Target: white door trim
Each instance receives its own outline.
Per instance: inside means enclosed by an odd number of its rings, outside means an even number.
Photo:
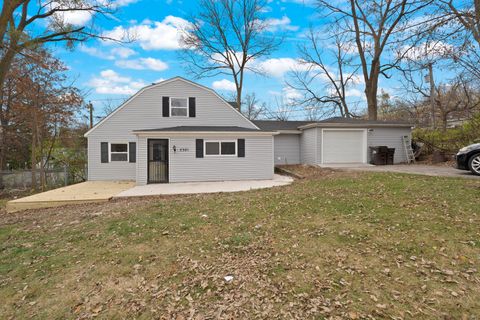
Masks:
[[[324,159],[324,132],[327,131],[359,131],[363,132],[363,138],[362,155],[363,163],[365,163],[366,164],[368,160],[367,155],[367,129],[357,128],[322,128],[321,131],[321,164],[325,164]]]

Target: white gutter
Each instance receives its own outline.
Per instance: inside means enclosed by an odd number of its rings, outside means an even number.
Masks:
[[[300,134],[303,132],[300,130],[275,130],[277,133],[282,134]]]
[[[172,131],[132,131],[132,134],[142,137],[163,136],[214,136],[240,136],[238,135],[245,136],[272,136],[280,134],[277,132],[267,131],[269,132],[263,131],[256,132],[254,131],[190,131],[186,132]]]
[[[393,128],[391,127],[400,128],[411,128],[415,125],[409,124],[394,124],[384,123],[386,124],[380,123],[314,123],[306,125],[298,127],[301,131],[307,129],[320,127],[321,128],[359,128],[382,127],[388,127]]]

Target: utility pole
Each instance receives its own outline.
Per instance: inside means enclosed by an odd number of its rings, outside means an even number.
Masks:
[[[435,108],[435,86],[433,72],[433,63],[431,62],[429,63],[428,64],[429,75],[430,91],[430,102],[431,108],[432,128],[435,129],[436,127]]]
[[[90,100],[87,105],[87,107],[89,110],[89,114],[90,128],[94,127],[93,126],[93,105]]]

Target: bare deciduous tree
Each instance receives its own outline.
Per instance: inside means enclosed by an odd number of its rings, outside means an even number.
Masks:
[[[187,69],[198,78],[215,76],[221,74],[232,76],[236,89],[236,105],[241,106],[241,102],[245,71],[249,70],[258,73],[262,73],[251,64],[256,59],[267,56],[276,49],[281,42],[281,37],[267,34],[268,30],[268,25],[261,15],[267,3],[263,0],[201,0],[197,11],[194,15],[193,23],[183,34],[182,39],[186,49],[182,51],[182,57],[188,62]]]
[[[448,15],[453,15],[457,20],[467,31],[471,33],[477,43],[480,44],[480,0],[466,1],[443,0],[439,0],[437,3],[444,12]]]
[[[335,1],[323,0],[318,0],[319,8],[325,12],[327,17],[331,17],[343,27],[339,32],[353,36],[365,83],[365,92],[368,108],[369,119],[376,120],[378,110],[377,95],[380,75],[389,77],[387,72],[397,66],[399,60],[385,62],[385,52],[391,47],[401,45],[403,33],[407,30],[416,14],[432,2],[425,0],[372,0],[368,1],[348,0]]]
[[[469,115],[480,106],[480,98],[477,91],[472,90],[471,86],[461,75],[447,85],[441,85],[435,88],[436,92],[435,97],[435,102],[438,107],[436,109],[442,125],[442,130],[446,131],[448,123],[449,117],[456,114],[458,116],[462,118],[468,118]]]
[[[287,99],[284,95],[280,96],[276,96],[274,102],[275,100],[274,107],[270,106],[267,111],[267,118],[274,120],[281,121],[287,121],[291,118],[293,111],[294,111],[292,107],[293,107],[292,102]]]
[[[309,117],[317,118],[320,114],[325,115],[329,114],[332,115],[340,113],[341,117],[351,117],[352,113],[348,105],[347,100],[348,88],[355,82],[356,74],[360,67],[352,65],[353,59],[351,49],[351,45],[347,43],[342,35],[334,34],[332,42],[322,42],[316,34],[312,28],[307,37],[307,43],[299,46],[300,58],[300,63],[303,68],[291,71],[291,80],[286,82],[289,86],[301,93],[302,97],[294,102],[306,109]],[[325,51],[323,47],[333,48]]]
[[[252,94],[247,94],[243,100],[243,103],[244,107],[242,111],[243,114],[250,120],[255,120],[260,118],[266,115],[267,108],[265,102],[260,102],[257,98],[255,93],[250,93]]]
[[[113,12],[113,6],[110,0],[64,0],[60,1],[56,0],[39,1],[27,0],[9,0],[3,2],[0,18],[0,92],[2,92],[5,79],[15,56],[19,54],[27,54],[25,50],[34,48],[45,43],[60,42],[65,42],[70,46],[79,41],[83,41],[96,35],[93,22],[94,15],[105,15]],[[68,13],[78,13],[84,12],[92,15],[92,22],[87,25],[75,25],[69,22],[66,17]]]

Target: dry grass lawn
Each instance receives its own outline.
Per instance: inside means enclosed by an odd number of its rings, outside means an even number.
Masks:
[[[0,215],[0,319],[91,319],[353,319],[479,319],[480,313],[480,181],[383,173],[352,173],[296,168],[310,178],[296,181],[289,186],[240,193],[120,200],[107,203],[48,209]],[[226,281],[224,276],[232,276],[234,280]]]

